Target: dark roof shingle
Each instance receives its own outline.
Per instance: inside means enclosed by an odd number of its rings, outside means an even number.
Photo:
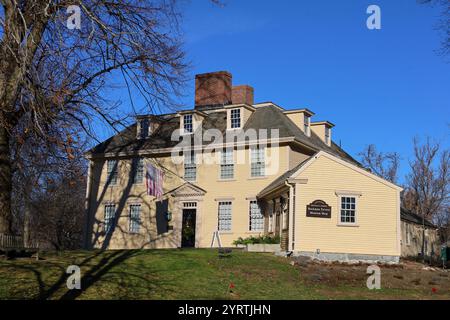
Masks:
[[[127,153],[132,154],[140,150],[151,150],[171,148],[177,145],[179,141],[172,141],[172,134],[180,125],[179,115],[175,114],[165,114],[167,115],[155,116],[151,119],[157,124],[155,132],[145,139],[137,139],[136,134],[136,124],[131,125],[122,131],[91,149],[88,153],[95,155],[100,155],[106,153]],[[260,129],[267,129],[268,134],[267,138],[272,138],[270,129],[277,129],[279,138],[292,138],[317,152],[323,150],[352,163],[361,166],[362,165],[334,143],[330,146],[326,145],[312,130],[310,137],[306,136],[298,126],[278,108],[274,106],[258,107],[251,115],[243,127],[244,131],[248,129],[254,129],[258,135]],[[211,110],[204,119],[201,130],[205,131],[209,129],[217,129],[224,135],[226,131],[226,111],[222,110]],[[209,141],[205,141],[204,144],[209,144]]]
[[[422,216],[421,216],[406,209],[402,207],[401,210],[401,220],[417,224],[421,225],[423,224],[423,220]],[[432,228],[438,228],[434,224],[429,221],[429,220],[425,219],[424,224],[425,222],[425,226]]]

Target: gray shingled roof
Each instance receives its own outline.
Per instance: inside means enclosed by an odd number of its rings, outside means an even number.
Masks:
[[[406,209],[402,207],[401,210],[401,220],[417,224],[422,225],[423,223],[422,218],[423,217]],[[425,220],[425,226],[432,228],[436,228],[438,227],[426,219]]]
[[[258,196],[263,195],[267,192],[275,189],[278,187],[283,185],[287,179],[299,169],[310,159],[314,156],[314,155],[310,157],[301,162],[297,165],[291,169],[287,171],[281,175],[273,181],[271,183],[258,193]]]
[[[154,116],[152,122],[157,124],[154,133],[145,139],[136,139],[136,133],[137,127],[135,123],[119,133],[94,147],[88,152],[94,155],[100,155],[106,153],[127,153],[132,154],[140,150],[151,150],[171,148],[177,145],[179,141],[171,141],[172,132],[180,127],[179,116],[175,114],[165,114],[167,115]],[[317,152],[323,150],[351,163],[361,167],[363,166],[333,142],[330,146],[326,145],[312,130],[310,137],[306,136],[300,128],[287,116],[278,108],[273,106],[259,107],[254,111],[245,124],[243,130],[254,129],[258,135],[258,129],[267,129],[268,134],[267,138],[271,138],[270,133],[270,129],[278,129],[278,138],[292,138]],[[226,131],[226,111],[217,111],[206,109],[203,111],[210,111],[203,121],[201,130],[205,131],[212,128],[217,129],[224,135]],[[261,191],[260,194],[273,189],[280,185],[304,164],[309,158],[282,174]],[[208,140],[205,144],[211,143]]]
[[[323,150],[351,163],[362,167],[362,165],[333,142],[331,146],[326,145],[311,129],[311,133],[310,137],[306,136],[300,128],[287,116],[279,109],[272,106],[260,107],[251,115],[244,127],[244,129],[252,128],[257,129],[264,128],[269,130],[272,129],[279,129],[279,138],[292,137],[298,141],[318,151]]]
[[[136,123],[128,127],[116,135],[99,144],[90,150],[89,152],[95,155],[106,153],[114,153],[125,152],[131,154],[139,150],[152,150],[166,148],[171,148],[177,145],[179,141],[172,141],[171,138],[173,132],[180,127],[179,117],[175,114],[169,114],[157,117],[156,115],[152,121],[157,124],[154,132],[147,139],[136,139],[136,133],[137,127]],[[217,111],[209,114],[205,119],[202,127],[203,131],[213,128],[220,130],[223,134],[226,130],[226,111]]]
[[[119,133],[94,147],[88,153],[95,155],[100,155],[104,153],[128,153],[132,154],[139,150],[150,150],[171,148],[179,143],[176,141],[171,141],[172,132],[180,127],[179,116],[175,114],[165,114],[167,115],[155,116],[151,121],[158,124],[154,133],[146,139],[136,139],[136,124],[131,125]],[[257,133],[259,129],[268,129],[269,134],[271,129],[279,129],[279,138],[285,138],[290,137],[316,151],[323,150],[356,165],[361,166],[359,162],[354,159],[333,142],[331,146],[326,145],[312,130],[310,137],[306,136],[298,126],[278,108],[273,106],[259,107],[254,111],[245,124],[243,129],[255,129]],[[204,131],[212,128],[220,130],[224,135],[226,131],[226,111],[219,111],[209,110],[208,116],[203,121],[202,130]],[[210,144],[207,140],[204,144]]]

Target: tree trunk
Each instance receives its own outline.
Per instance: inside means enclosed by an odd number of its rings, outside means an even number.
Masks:
[[[10,156],[10,136],[6,129],[3,126],[0,130],[0,233],[7,234],[12,234],[12,221],[11,202],[12,180],[12,174]]]
[[[27,196],[24,200],[24,208],[23,229],[23,239],[25,247],[30,247],[31,245],[31,215],[30,200]]]

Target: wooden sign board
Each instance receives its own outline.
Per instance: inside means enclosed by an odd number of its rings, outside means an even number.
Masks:
[[[306,216],[309,217],[327,218],[331,218],[331,208],[327,203],[322,200],[316,200],[306,206]]]

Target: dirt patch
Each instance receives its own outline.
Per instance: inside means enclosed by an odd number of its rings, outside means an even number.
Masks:
[[[379,264],[381,272],[381,289],[388,289],[397,290],[400,292],[408,292],[420,294],[422,297],[450,299],[450,271],[437,268],[428,267],[416,262],[405,261],[397,265]],[[291,265],[300,269],[302,278],[306,284],[321,287],[336,288],[340,287],[361,288],[362,291],[367,290],[366,281],[370,275],[366,273],[369,265],[361,263],[355,264],[336,263],[312,261],[305,263],[297,264],[294,259],[290,261]]]

